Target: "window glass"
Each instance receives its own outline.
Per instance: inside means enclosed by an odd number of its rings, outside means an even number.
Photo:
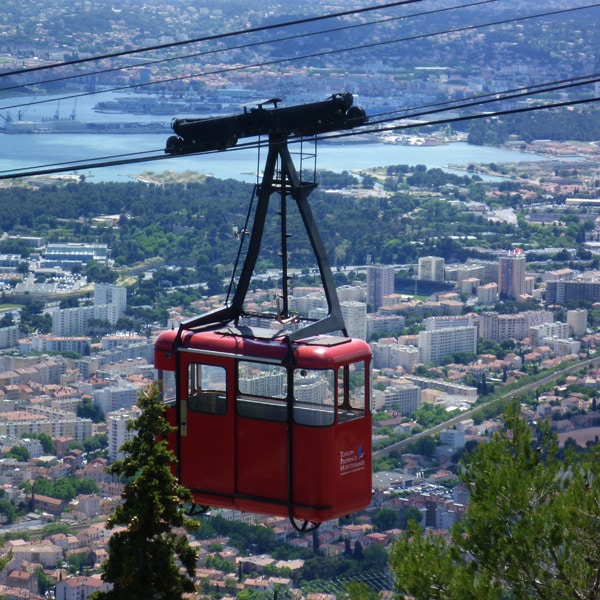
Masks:
[[[188,407],[190,411],[221,415],[225,415],[227,410],[226,381],[226,371],[224,367],[197,363],[191,363],[188,368]]]
[[[335,405],[335,373],[331,370],[321,370],[295,369],[293,377],[294,391],[294,421],[299,424],[304,425],[325,426],[332,425],[334,421]]]
[[[287,421],[287,369],[280,365],[274,365],[249,361],[238,361],[238,392],[236,404],[238,416],[283,422]]]
[[[338,420],[341,422],[364,416],[367,402],[366,395],[367,391],[366,382],[367,371],[363,361],[341,367],[338,374]]]
[[[175,373],[172,371],[159,371],[159,379],[161,386],[163,403],[171,405],[175,403],[176,399],[176,392]]]

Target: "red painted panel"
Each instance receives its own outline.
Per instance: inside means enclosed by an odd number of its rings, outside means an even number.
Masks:
[[[287,461],[287,423],[283,423],[257,419],[237,417],[237,483],[236,490],[239,495],[266,499],[286,504],[288,495]]]

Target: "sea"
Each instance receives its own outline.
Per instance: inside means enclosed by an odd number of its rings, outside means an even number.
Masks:
[[[75,166],[72,172],[83,176],[90,182],[122,182],[137,179],[144,172],[173,171],[177,173],[193,171],[224,179],[230,178],[255,183],[266,155],[266,150],[262,150],[262,157],[255,148],[236,148],[227,151],[201,155],[169,157],[163,154],[166,140],[170,134],[169,126],[170,118],[156,115],[130,115],[97,113],[93,108],[98,101],[115,96],[100,94],[67,101],[63,99],[39,104],[35,97],[28,100],[6,98],[0,101],[0,116],[15,118],[20,110],[23,120],[64,119],[74,118],[84,122],[163,122],[166,133],[141,134],[137,133],[0,133],[0,176],[25,172]],[[506,163],[547,160],[544,156],[512,150],[471,145],[463,141],[437,145],[408,145],[397,143],[384,143],[371,138],[360,141],[346,141],[342,138],[338,141],[319,143],[316,149],[310,144],[291,144],[290,149],[297,167],[312,170],[316,168],[335,172],[354,171],[393,165],[421,165],[461,173],[471,164]],[[143,159],[162,155],[165,159],[89,169],[90,164],[127,158]]]

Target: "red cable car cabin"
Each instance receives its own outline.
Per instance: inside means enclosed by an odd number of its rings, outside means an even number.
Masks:
[[[371,349],[363,340],[324,335],[291,342],[283,336],[264,330],[223,326],[201,331],[166,331],[158,337],[155,347],[155,366],[161,373],[168,420],[177,429],[168,440],[179,461],[175,468],[182,484],[190,489],[196,505],[232,508],[251,512],[287,516],[292,520],[319,523],[363,509],[370,503],[372,493],[370,383]]]

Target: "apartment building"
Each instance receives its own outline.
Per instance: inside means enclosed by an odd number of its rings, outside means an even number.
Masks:
[[[445,263],[444,258],[432,256],[418,258],[418,279],[423,280],[430,281],[443,282],[445,277],[444,268]]]
[[[518,250],[509,252],[506,256],[500,257],[499,262],[498,285],[499,296],[503,299],[514,300],[525,294],[527,290],[525,278],[526,266],[526,259],[525,254]]]
[[[345,302],[340,302],[341,311],[348,334],[350,337],[360,339],[366,341],[367,337],[367,306],[364,302],[350,301]]]
[[[483,339],[487,339],[499,342],[506,339],[522,340],[529,335],[529,328],[534,326],[554,322],[554,314],[549,311],[539,310],[541,311],[529,311],[513,314],[500,314],[496,312],[485,312],[480,315],[479,337]]]
[[[421,389],[415,384],[408,382],[400,382],[384,390],[384,405],[386,410],[393,410],[407,416],[415,412],[421,406]]]
[[[369,265],[367,268],[367,302],[373,311],[377,311],[379,307],[384,305],[384,297],[394,293],[394,267],[386,265]]]
[[[473,326],[467,326],[465,327],[454,327],[428,331],[422,331],[418,333],[419,362],[422,364],[440,364],[443,357],[459,352],[467,352],[476,353],[477,345],[477,327]]]
[[[108,433],[108,442],[109,458],[111,462],[123,458],[124,456],[120,449],[125,442],[135,436],[135,431],[128,429],[128,423],[133,420],[139,417],[141,411],[138,406],[133,406],[128,409],[124,408],[108,413],[106,418]]]

